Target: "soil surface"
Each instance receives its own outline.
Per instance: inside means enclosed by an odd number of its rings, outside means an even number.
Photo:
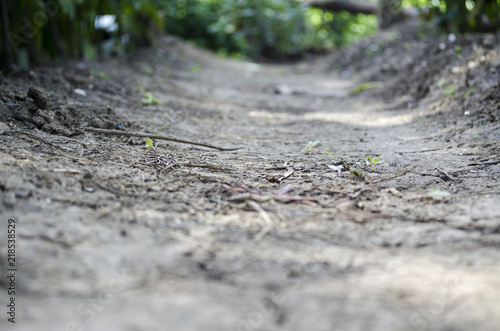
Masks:
[[[168,36],[156,47],[104,62],[66,62],[16,72],[0,78],[0,211],[2,230],[0,237],[2,330],[480,330],[500,330],[500,142],[500,35],[434,35],[416,28],[409,33],[396,28],[344,50],[287,65],[259,64],[220,58]],[[15,280],[16,326],[7,321],[8,287],[7,220],[16,220]],[[158,135],[201,145],[155,139],[152,150],[137,133],[154,135],[167,122]],[[364,91],[358,84],[375,81]],[[209,145],[233,150],[220,150],[202,145]]]

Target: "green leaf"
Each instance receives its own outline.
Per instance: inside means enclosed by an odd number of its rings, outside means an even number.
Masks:
[[[361,175],[359,171],[355,169],[352,169],[351,167],[350,172],[350,173],[354,174],[356,176],[360,177]]]
[[[150,139],[146,139],[146,145],[150,146],[149,147],[149,149],[153,149],[153,141]]]

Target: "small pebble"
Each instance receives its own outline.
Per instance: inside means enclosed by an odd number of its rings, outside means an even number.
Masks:
[[[76,89],[75,88],[74,93],[82,96],[86,96],[87,94],[85,90],[81,89]]]

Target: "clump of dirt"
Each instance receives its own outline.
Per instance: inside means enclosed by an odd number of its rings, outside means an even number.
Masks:
[[[103,83],[93,78],[88,70],[72,70],[74,63],[68,63],[66,71],[61,68],[47,68],[35,69],[29,72],[23,72],[14,73],[9,80],[8,89],[0,89],[1,104],[0,121],[10,124],[12,128],[21,129],[38,129],[48,133],[70,137],[82,134],[81,128],[88,126],[111,129],[116,128],[123,128],[122,119],[114,114],[112,108],[108,105],[98,105],[81,102],[86,99],[87,91],[101,91],[115,96],[119,95],[123,96],[130,92],[117,84],[112,82]]]

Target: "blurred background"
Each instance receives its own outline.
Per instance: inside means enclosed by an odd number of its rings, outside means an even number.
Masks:
[[[153,46],[164,33],[175,35],[213,51],[222,56],[260,60],[271,60],[280,61],[299,58],[306,53],[338,48],[352,43],[394,23],[418,17],[443,30],[463,33],[498,31],[500,24],[500,0],[366,0],[362,1],[302,0],[1,0],[0,54],[2,70],[7,71],[13,68],[26,68],[34,64],[62,58],[102,59],[132,51],[138,47]]]

